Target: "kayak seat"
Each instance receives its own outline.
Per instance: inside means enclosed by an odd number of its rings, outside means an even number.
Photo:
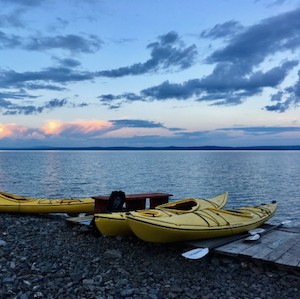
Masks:
[[[161,207],[164,209],[177,210],[181,210],[186,211],[190,210],[195,206],[198,204],[194,201],[192,200],[184,202],[183,202],[172,205],[166,206],[168,205]]]

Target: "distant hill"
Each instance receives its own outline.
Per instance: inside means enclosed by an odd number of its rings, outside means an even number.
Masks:
[[[197,151],[206,150],[212,150],[216,151],[221,150],[300,150],[300,145],[296,145],[292,146],[256,146],[240,147],[206,146],[201,146],[183,147],[179,146],[157,147],[124,147],[120,146],[110,147],[56,147],[44,146],[25,148],[0,148],[0,150],[87,150],[85,151],[92,150],[98,151],[105,150],[114,150],[118,151],[127,150],[146,150],[150,151],[163,150],[170,150],[168,151],[177,150],[193,150]]]

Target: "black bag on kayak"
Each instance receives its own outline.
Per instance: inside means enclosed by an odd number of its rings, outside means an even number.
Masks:
[[[113,212],[122,211],[124,210],[123,207],[125,200],[126,197],[124,192],[120,191],[113,191],[110,196],[108,201],[107,210],[109,212]]]

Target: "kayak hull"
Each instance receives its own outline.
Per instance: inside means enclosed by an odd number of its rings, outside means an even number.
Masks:
[[[148,242],[161,243],[167,243],[207,239],[228,236],[246,232],[255,228],[261,225],[271,218],[275,213],[277,206],[276,202],[255,207],[249,207],[238,210],[232,211],[212,209],[208,209],[183,215],[176,215],[172,217],[162,219],[145,217],[137,212],[131,212],[127,215],[126,220],[132,232],[141,239]]]

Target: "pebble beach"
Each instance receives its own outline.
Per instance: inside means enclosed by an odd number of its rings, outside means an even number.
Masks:
[[[300,273],[277,268],[267,265],[257,264],[250,260],[244,260],[211,254],[202,259],[196,260],[188,260],[182,257],[181,253],[189,249],[186,244],[170,244],[166,245],[146,243],[133,236],[123,237],[106,237],[98,234],[88,226],[72,225],[66,221],[64,217],[56,215],[34,215],[0,214],[0,298],[28,299],[33,298],[61,299],[76,298],[88,299],[97,298],[147,298],[151,299],[168,298],[224,298],[228,299],[247,298],[300,298]]]

